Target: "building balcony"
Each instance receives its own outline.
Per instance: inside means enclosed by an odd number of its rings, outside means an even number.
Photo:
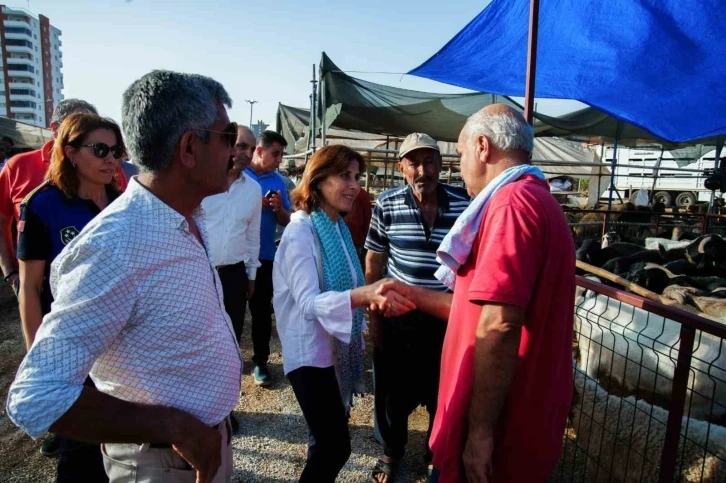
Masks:
[[[32,27],[29,19],[23,20],[19,20],[16,19],[12,20],[5,20],[4,23],[5,27],[18,27],[27,28],[31,30],[32,32]]]
[[[11,59],[8,58],[8,62],[7,75],[14,77],[18,77],[29,78],[35,80],[40,80],[40,75],[35,69],[35,65],[30,61],[25,60],[25,63],[15,62],[10,63]],[[31,65],[35,71],[32,72],[24,68],[26,65]],[[12,59],[13,61],[24,60],[22,59]]]
[[[42,102],[41,99],[37,98],[37,96],[31,95],[21,95],[13,94],[11,93],[9,97],[11,101],[29,101],[38,103]]]
[[[30,107],[16,107],[10,106],[10,112],[14,114],[31,114],[35,115],[39,112],[36,108]]]
[[[18,88],[22,89],[35,88],[38,84],[31,78],[24,78],[16,76],[10,79],[9,84],[9,88]]]
[[[8,70],[10,70],[12,66],[17,65],[28,65],[33,67],[33,70],[35,70],[37,65],[33,59],[14,57],[8,57],[6,58],[8,65]]]
[[[8,53],[20,53],[27,54],[36,55],[36,53],[33,48],[26,46],[20,46],[10,45],[6,44],[5,47]]]
[[[6,39],[12,39],[27,40],[33,42],[37,42],[32,35],[32,32],[31,34],[19,33],[8,32],[6,31],[5,35]]]

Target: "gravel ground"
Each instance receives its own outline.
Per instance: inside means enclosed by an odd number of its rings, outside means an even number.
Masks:
[[[242,350],[245,362],[243,381],[243,392],[235,411],[240,421],[240,432],[233,437],[235,482],[262,482],[279,483],[296,481],[305,464],[307,428],[291,387],[283,375],[279,341],[273,330],[272,353],[269,365],[274,379],[272,387],[262,388],[254,385],[251,376],[251,342],[248,328],[252,324],[248,321],[242,343]],[[8,388],[25,353],[15,297],[7,286],[0,284],[0,399],[2,406],[0,413],[0,483],[50,483],[55,481],[55,460],[39,455],[40,441],[34,441],[13,425],[6,416],[4,408]],[[370,471],[380,453],[379,448],[373,437],[372,419],[373,401],[372,394],[357,399],[353,409],[350,424],[352,443],[352,455],[337,480],[345,483],[370,482]],[[401,466],[398,483],[422,483],[426,481],[423,454],[428,417],[424,408],[420,408],[410,417],[408,451]],[[584,468],[582,454],[575,456],[573,441],[574,435],[570,429],[567,434],[569,441],[565,446],[565,461],[561,462],[550,481],[589,481]],[[368,389],[372,389],[371,370],[366,373]]]
[[[242,395],[235,411],[241,423],[240,431],[233,439],[235,475],[234,482],[295,482],[305,464],[307,428],[291,387],[283,375],[279,340],[273,330],[272,353],[269,366],[275,381],[269,389],[254,386],[251,374],[251,341],[248,328],[252,325],[247,321],[242,343],[242,348],[245,364]],[[0,284],[0,399],[2,406],[0,413],[0,483],[49,483],[55,480],[55,460],[39,455],[40,441],[34,441],[12,424],[5,414],[4,407],[8,388],[25,353],[15,296],[4,284]],[[373,397],[369,395],[357,399],[351,418],[352,456],[338,478],[339,482],[369,482],[371,469],[379,455],[379,448],[373,437],[372,420]],[[425,482],[425,467],[422,460],[428,417],[426,411],[420,407],[410,418],[410,433],[409,450],[402,465],[399,482]],[[373,389],[370,370],[367,374],[367,388]]]
[[[233,441],[236,479],[246,482],[296,482],[305,464],[307,435],[307,427],[291,387],[283,375],[279,341],[274,330],[269,367],[275,382],[270,388],[262,388],[254,385],[250,373],[252,369],[252,345],[246,325],[242,345],[242,350],[245,362],[242,396],[236,410],[240,420],[240,431]],[[371,470],[380,452],[379,445],[374,441],[372,424],[373,398],[370,394],[356,400],[349,425],[352,439],[352,455],[338,478],[338,482],[369,482]],[[409,483],[426,481],[423,459],[428,419],[425,409],[419,408],[409,419],[409,448],[401,467],[398,482]],[[372,391],[372,378],[369,353],[366,376],[368,389]]]

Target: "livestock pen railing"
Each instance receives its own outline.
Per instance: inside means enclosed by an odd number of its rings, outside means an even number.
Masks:
[[[563,208],[577,243],[589,238],[598,238],[604,235],[606,229],[619,235],[625,240],[633,241],[655,236],[664,231],[676,227],[680,227],[684,230],[700,234],[713,233],[726,234],[726,215],[703,213],[663,213],[643,211],[617,211],[611,210],[608,221],[607,210]]]
[[[726,482],[726,365],[726,325],[674,307],[666,306],[578,276],[578,295],[575,308],[575,383],[572,409],[561,457],[550,482],[622,481],[627,482]]]

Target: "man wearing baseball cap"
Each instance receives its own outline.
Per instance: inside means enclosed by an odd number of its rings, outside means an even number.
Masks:
[[[433,276],[439,264],[436,260],[436,250],[459,216],[469,204],[469,198],[465,189],[440,183],[441,155],[437,142],[426,134],[413,132],[404,140],[399,151],[398,167],[406,181],[406,185],[385,191],[379,197],[375,206],[366,242],[366,283],[372,283],[386,276],[412,285],[443,292],[448,291],[447,287]],[[373,470],[373,478],[382,483],[393,481],[404,453],[408,435],[408,417],[420,404],[426,407],[430,417],[429,434],[436,410],[441,353],[447,322],[418,311],[413,311],[404,316],[388,318],[378,315],[371,315],[370,331],[374,347],[375,438],[383,448],[383,454]],[[425,462],[430,469],[432,455],[428,445],[425,454]]]

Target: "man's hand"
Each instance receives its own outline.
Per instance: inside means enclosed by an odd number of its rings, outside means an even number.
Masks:
[[[416,305],[414,301],[414,295],[411,287],[404,283],[393,279],[383,279],[378,286],[377,293],[386,297],[393,297],[408,300],[413,306],[412,310],[416,308]],[[395,312],[395,306],[390,305],[382,310],[382,311],[386,317],[389,317],[401,315],[406,312]]]
[[[181,436],[172,445],[173,449],[196,470],[197,476],[196,483],[211,483],[221,464],[221,451],[222,439],[218,430],[207,426],[195,418],[188,417],[185,426],[181,428]]]
[[[248,301],[254,295],[255,287],[255,280],[248,280],[247,295]]]
[[[388,284],[389,288],[382,290],[381,288],[391,281],[388,279],[383,279],[369,286],[372,292],[369,298],[370,302],[368,310],[381,312],[389,317],[401,315],[417,308],[412,299],[399,292],[395,287],[399,287],[405,293],[405,286],[401,287]]]
[[[470,433],[465,446],[463,456],[464,467],[468,483],[488,483],[492,476],[492,457],[494,446],[494,438],[490,435],[481,435]]]
[[[7,278],[7,282],[12,288],[16,296],[16,298],[19,294],[20,282],[19,273],[14,273]]]
[[[283,209],[282,202],[281,192],[279,189],[277,192],[272,194],[267,200],[267,205],[270,206],[275,214],[279,213]]]

